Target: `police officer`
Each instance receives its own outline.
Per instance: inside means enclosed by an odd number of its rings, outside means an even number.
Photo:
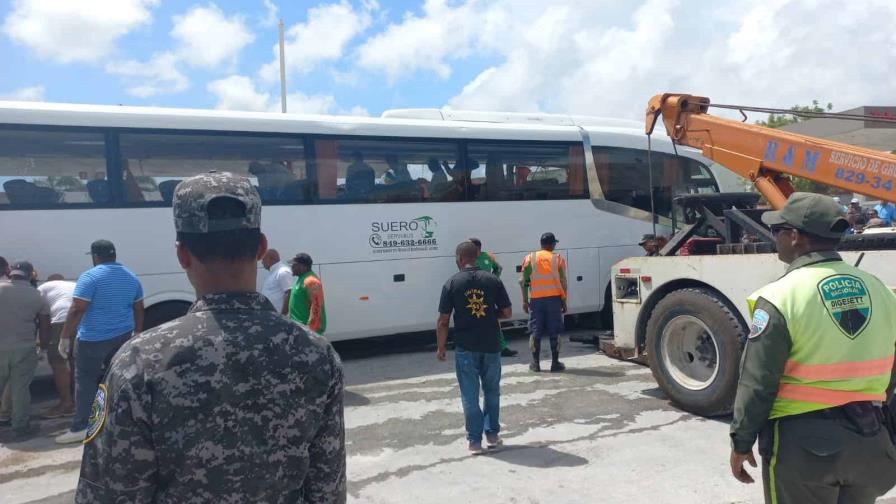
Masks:
[[[88,431],[76,498],[77,503],[138,502],[265,502],[344,503],[346,496],[343,402],[343,372],[339,358],[327,341],[281,315],[264,296],[256,291],[256,263],[267,250],[267,240],[260,230],[261,204],[258,193],[246,178],[215,172],[186,179],[177,186],[173,199],[177,258],[199,298],[185,316],[145,332],[125,344],[116,355],[97,394]]]
[[[732,450],[730,460],[733,476],[746,484],[754,481],[744,467],[745,461],[756,467],[751,447],[759,436],[759,453],[763,458],[762,473],[766,503],[872,503],[896,484],[896,452],[882,420],[881,402],[885,400],[892,374],[896,341],[896,297],[878,278],[843,261],[835,249],[848,225],[836,203],[829,197],[806,193],[794,193],[781,210],[766,212],[762,218],[775,236],[779,259],[790,265],[784,276],[760,289],[747,300],[753,317],[743,357],[731,429]]]

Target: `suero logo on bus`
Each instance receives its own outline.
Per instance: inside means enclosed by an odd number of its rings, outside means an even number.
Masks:
[[[375,253],[414,252],[438,250],[438,245],[435,233],[436,223],[435,219],[429,216],[421,216],[410,220],[376,221],[371,223],[371,234],[369,238],[369,244]]]

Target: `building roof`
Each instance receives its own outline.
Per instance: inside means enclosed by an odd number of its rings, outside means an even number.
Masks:
[[[841,119],[818,118],[803,121],[785,126],[780,129],[791,132],[888,152],[896,150],[896,123]],[[863,106],[841,112],[847,114],[853,114],[896,119],[896,107],[874,106]]]

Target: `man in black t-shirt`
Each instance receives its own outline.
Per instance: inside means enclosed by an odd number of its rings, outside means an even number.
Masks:
[[[458,245],[456,251],[456,263],[460,271],[447,281],[442,290],[439,306],[439,316],[437,324],[437,360],[446,360],[445,347],[449,330],[449,320],[453,312],[454,320],[455,362],[465,419],[469,450],[474,456],[483,453],[481,439],[484,430],[488,447],[494,448],[501,444],[499,433],[500,378],[501,374],[500,343],[496,327],[499,319],[509,318],[512,312],[510,299],[502,282],[495,276],[476,267],[478,251],[473,243],[466,241]],[[483,407],[479,405],[480,385],[484,396]]]

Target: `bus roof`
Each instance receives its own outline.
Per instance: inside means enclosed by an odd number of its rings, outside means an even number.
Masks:
[[[637,122],[625,120],[539,114],[470,112],[451,111],[447,113],[432,109],[442,115],[437,118],[432,114],[403,110],[386,111],[381,118],[260,112],[246,112],[200,109],[190,109],[27,102],[0,101],[0,123],[71,126],[264,132],[373,135],[380,136],[565,140],[579,140],[578,126],[588,126],[588,130],[594,131],[595,127],[609,127],[612,131],[631,130],[631,134],[642,136]]]
[[[395,109],[383,111],[382,118],[396,118],[475,122],[551,125],[567,126],[628,128],[637,129],[643,128],[643,124],[633,120],[590,116],[579,116],[559,114],[502,112],[474,111],[443,109],[412,108],[408,109]]]

